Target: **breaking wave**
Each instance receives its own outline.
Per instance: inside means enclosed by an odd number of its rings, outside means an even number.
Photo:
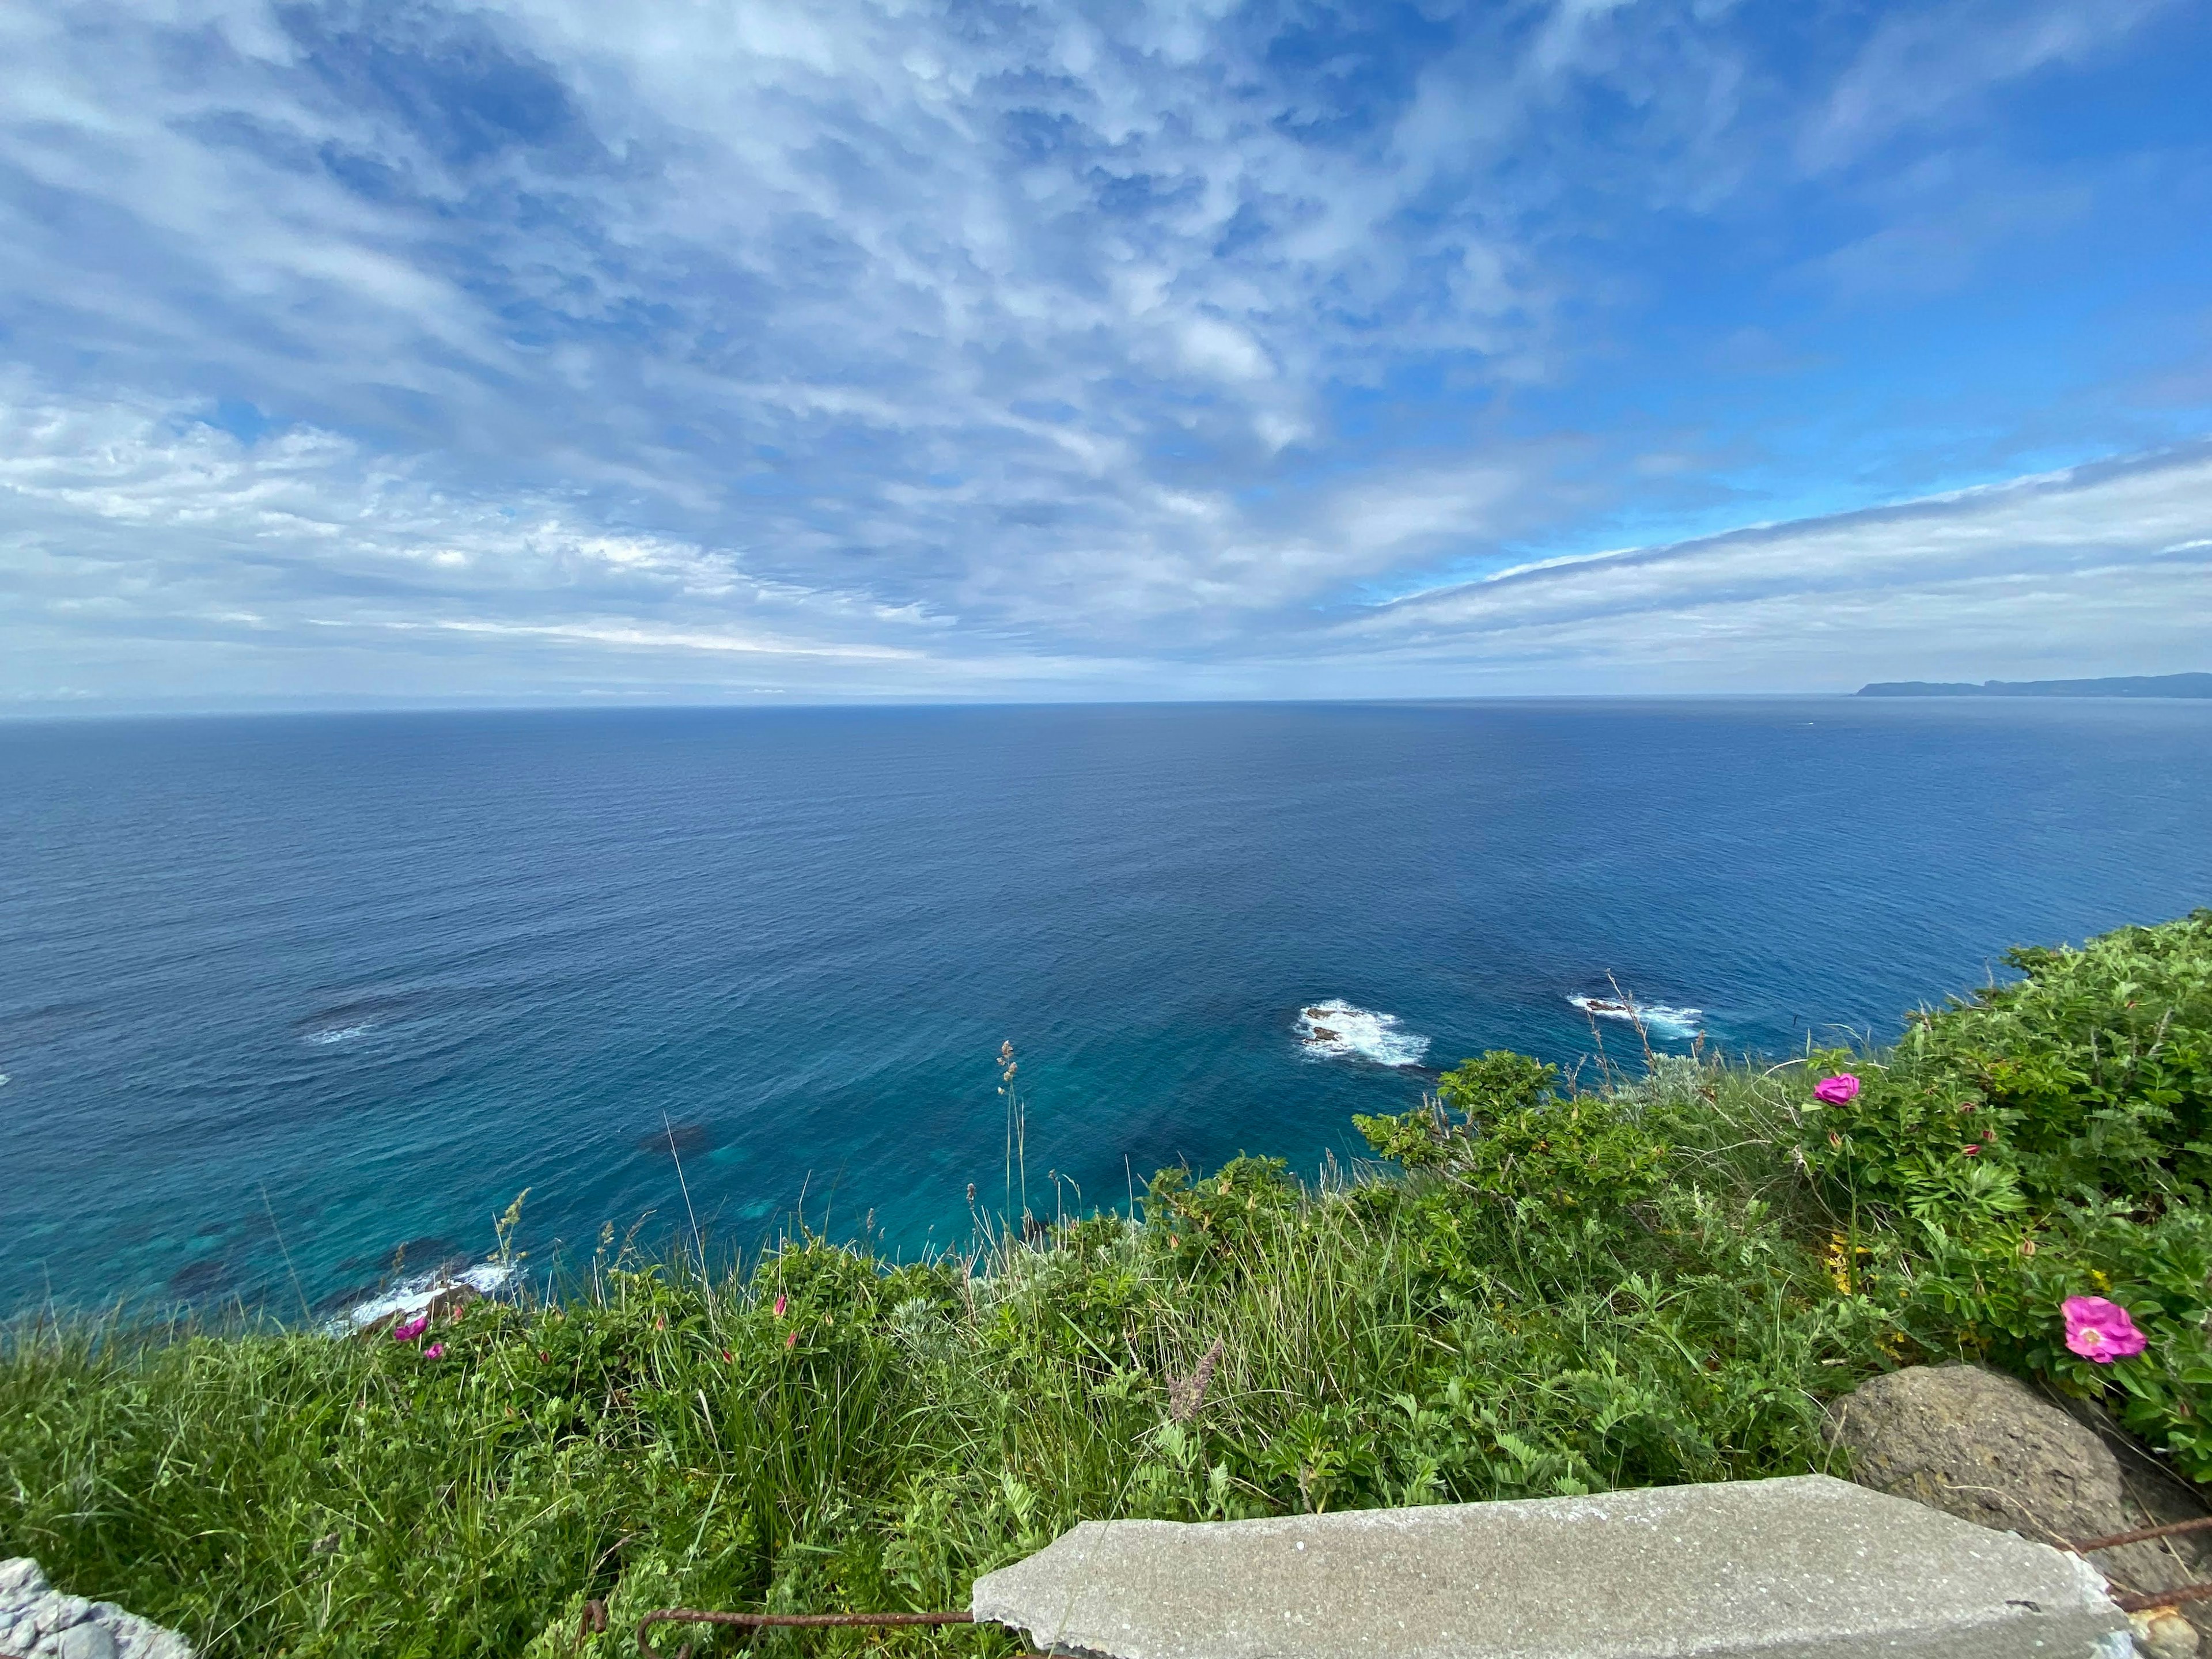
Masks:
[[[1430,1038],[1402,1030],[1397,1016],[1362,1009],[1338,998],[1302,1008],[1297,1021],[1302,1045],[1310,1056],[1318,1058],[1356,1057],[1393,1068],[1419,1065],[1430,1046]]]
[[[1638,1002],[1632,999],[1572,995],[1566,998],[1570,1004],[1589,1016],[1633,1024],[1641,1023],[1648,1030],[1684,1037],[1694,1037],[1702,1029],[1703,1010]]]
[[[428,1309],[437,1297],[458,1286],[465,1286],[488,1297],[509,1286],[518,1273],[514,1265],[493,1261],[451,1273],[442,1267],[401,1279],[377,1294],[346,1308],[328,1327],[332,1334],[340,1334],[365,1328],[392,1314],[406,1317]]]
[[[327,1046],[351,1040],[365,1034],[374,1028],[374,1022],[369,1022],[346,1026],[321,1030],[304,1034],[303,1042],[320,1046]]]

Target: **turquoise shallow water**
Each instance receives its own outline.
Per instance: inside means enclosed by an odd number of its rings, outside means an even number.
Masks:
[[[904,1250],[966,1235],[968,1183],[995,1207],[1005,1165],[994,1052],[1011,1038],[1030,1097],[1030,1204],[1121,1202],[1154,1166],[1269,1151],[1304,1170],[1355,1146],[1348,1115],[1417,1099],[1431,1066],[1505,1044],[1573,1064],[1591,1049],[1591,1024],[1568,1000],[1620,985],[1646,1002],[1695,1011],[1710,1042],[1776,1052],[1837,1024],[1887,1035],[1905,1007],[1983,980],[2008,943],[2059,940],[2212,902],[2212,704],[1799,701],[385,715],[0,726],[1,1302],[224,1296],[325,1303],[372,1280],[399,1244],[413,1261],[489,1244],[491,1218],[524,1186],[533,1261],[588,1252],[600,1224],[690,1226],[661,1126],[676,1125],[696,1215],[726,1244],[755,1243],[799,1202],[835,1232],[866,1224]],[[1318,1050],[1302,1008],[1344,1002]]]

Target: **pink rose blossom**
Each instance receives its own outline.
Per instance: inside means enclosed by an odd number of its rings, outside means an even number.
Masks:
[[[432,1344],[423,1351],[423,1357],[428,1360],[436,1360],[442,1358],[446,1351],[445,1346],[441,1341]]]
[[[2061,1309],[2066,1325],[2066,1344],[2072,1352],[2101,1365],[2143,1352],[2148,1341],[2125,1309],[2101,1297],[2076,1297],[2065,1299]]]
[[[1814,1092],[1816,1098],[1829,1104],[1844,1104],[1854,1099],[1861,1091],[1860,1080],[1854,1075],[1846,1073],[1823,1079],[1814,1085]]]
[[[397,1341],[411,1341],[420,1337],[427,1328],[429,1322],[429,1316],[425,1312],[407,1322],[393,1326],[392,1332],[392,1339]]]

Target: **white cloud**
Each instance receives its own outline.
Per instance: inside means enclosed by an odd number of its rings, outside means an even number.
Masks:
[[[1800,155],[1815,168],[1840,166],[1910,129],[1968,116],[1991,89],[2052,66],[2075,64],[2115,52],[2134,30],[2179,0],[2106,0],[2092,7],[2074,0],[1952,0],[1947,4],[1904,9],[1878,26],[1833,87],[1800,137]]]
[[[394,631],[433,630],[807,657],[906,660],[918,651],[848,637],[857,629],[908,633],[938,620],[925,606],[882,607],[863,595],[754,575],[738,550],[578,522],[574,503],[547,496],[463,496],[362,454],[355,444],[325,433],[297,430],[251,447],[179,409],[145,405],[85,406],[40,398],[22,390],[0,405],[0,486],[18,622],[40,611],[115,635],[230,623],[260,630],[356,626]],[[565,612],[557,622],[484,617],[486,610]],[[608,622],[598,613],[614,605],[628,608],[628,620]]]
[[[735,8],[520,0],[490,5],[74,1],[0,11],[21,94],[0,111],[0,301],[15,323],[0,464],[0,629],[22,676],[77,687],[140,651],[132,685],[261,678],[305,690],[322,673],[461,675],[558,689],[598,654],[690,686],[702,660],[771,657],[800,675],[865,666],[860,688],[1260,685],[1286,652],[1419,653],[1487,674],[1492,638],[1547,639],[1545,661],[1598,660],[1611,618],[1680,613],[1723,678],[1759,654],[1729,617],[1787,617],[1747,549],[1613,559],[1598,584],[1571,566],[1365,613],[1364,599],[1598,535],[1613,512],[1648,525],[1722,493],[1699,416],[1607,384],[1610,319],[1642,302],[1628,235],[1756,216],[1813,173],[1840,201],[1846,162],[1951,122],[1988,88],[2098,58],[2160,10],[2155,0],[1853,15],[1802,70],[1731,7],[1688,0],[1545,0],[1435,15],[1411,30],[1370,11],[1170,3],[991,13],[900,0],[763,0]],[[1940,158],[1849,195],[1844,225],[1806,264],[1855,295],[1966,282],[2011,227],[2094,202],[2094,179],[2021,177],[2010,195],[1962,214]],[[1940,577],[1863,544],[1822,576],[1826,531],[1808,543],[1805,592]],[[1939,575],[1965,592],[1998,566],[1986,546]]]
[[[2130,672],[2200,667],[2212,633],[2212,450],[2198,448],[2069,470],[1877,509],[1751,529],[1679,544],[1533,562],[1395,602],[1334,628],[1334,649],[1342,656],[1429,662],[1495,675],[1540,660],[1616,687],[1678,690],[1686,680],[1836,690],[1877,678],[1976,678],[2114,672],[2111,641],[2129,640]]]
[[[769,635],[642,627],[620,621],[531,625],[484,620],[447,619],[433,623],[386,623],[380,626],[399,631],[426,629],[492,637],[548,639],[653,651],[673,649],[752,656],[813,657],[869,660],[917,660],[922,652],[863,645],[806,644]],[[345,627],[357,624],[332,621],[324,625]]]

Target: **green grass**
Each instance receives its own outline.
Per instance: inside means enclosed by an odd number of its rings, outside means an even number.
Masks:
[[[799,1241],[740,1279],[708,1282],[680,1263],[598,1273],[557,1307],[476,1306],[434,1331],[447,1352],[430,1362],[413,1345],[270,1332],[145,1334],[86,1326],[21,1331],[0,1370],[0,1536],[69,1585],[185,1627],[216,1654],[565,1653],[586,1595],[611,1596],[616,1620],[600,1650],[634,1651],[628,1620],[658,1604],[839,1609],[963,1606],[971,1578],[1091,1515],[1200,1517],[1535,1494],[1802,1470],[1819,1463],[1815,1401],[1879,1362],[1867,1321],[1833,1291],[1818,1250],[1794,1242],[1777,1208],[1804,1201],[1772,1134],[1786,1082],[1741,1072],[1674,1073],[1711,1134],[1674,1153],[1675,1178],[1636,1222],[1473,1202],[1436,1178],[1301,1192],[1254,1160],[1190,1184],[1160,1182],[1147,1226],[1106,1217],[1064,1227],[1047,1247],[1001,1249],[973,1277],[958,1261],[893,1270],[820,1241]],[[1200,1409],[1176,1421],[1166,1379],[1188,1376],[1216,1340],[1222,1353]],[[963,1632],[897,1642],[975,1651],[987,1638]]]
[[[1900,1360],[1985,1354],[2087,1388],[2112,1379],[2039,1359],[1992,1310],[2048,1339],[2058,1293],[2101,1279],[2123,1296],[2130,1258],[2078,1216],[2085,1194],[1990,1199],[1985,1229],[1960,1228],[1958,1206],[1913,1205],[1934,1176],[1988,1188],[2012,1142],[1954,1170],[1911,1124],[1965,1062],[1922,1045],[1850,1061],[1869,1077],[1866,1127],[1811,1110],[1808,1070],[1667,1061],[1593,1093],[1546,1094],[1540,1073],[1479,1061],[1449,1080],[1447,1112],[1363,1126],[1414,1167],[1309,1190],[1263,1159],[1155,1179],[1139,1220],[1099,1216],[968,1261],[893,1267],[818,1239],[798,1238],[741,1274],[710,1278],[686,1261],[600,1266],[555,1305],[476,1305],[434,1330],[443,1357],[386,1339],[42,1322],[14,1329],[0,1355],[0,1553],[36,1554],[58,1583],[184,1628],[212,1655],[570,1654],[587,1596],[610,1601],[613,1627],[582,1652],[634,1653],[636,1615],[665,1604],[800,1610],[957,1607],[973,1578],[1089,1516],[1221,1517],[1771,1475],[1822,1467],[1821,1402]],[[804,1638],[808,1651],[1011,1652],[1002,1635],[959,1631]],[[2195,1386],[2160,1346],[2130,1376],[2151,1377],[2188,1413]],[[2200,1213],[2194,1186],[2166,1181],[2144,1226]],[[2201,916],[2153,951],[2211,955],[2212,916]],[[1203,1402],[1179,1411],[1175,1389],[1219,1347]],[[2163,1168],[2134,1118],[2125,1156]],[[2166,1292],[2175,1331],[2198,1316]]]

